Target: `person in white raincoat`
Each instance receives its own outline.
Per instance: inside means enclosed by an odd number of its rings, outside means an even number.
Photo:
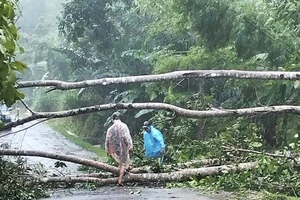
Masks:
[[[133,151],[133,145],[132,140],[128,126],[120,120],[120,114],[119,112],[115,112],[112,117],[113,119],[113,124],[108,130],[106,136],[105,146],[106,152],[112,156],[119,164],[119,177],[118,182],[119,186],[123,186],[123,177],[125,170],[125,169],[129,167],[130,161],[129,151]]]

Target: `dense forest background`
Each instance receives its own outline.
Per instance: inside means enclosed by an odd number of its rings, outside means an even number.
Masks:
[[[77,81],[107,77],[163,73],[179,70],[210,69],[273,70],[291,71],[297,70],[299,59],[298,45],[299,41],[299,3],[292,1],[152,1],[102,1],[91,0],[83,2],[79,1],[62,1],[28,0],[20,3],[22,16],[18,21],[21,33],[21,46],[27,51],[19,58],[30,66],[22,80],[37,80],[56,79],[68,81]],[[97,104],[124,102],[165,102],[191,109],[208,109],[212,107],[239,108],[285,104],[294,105],[299,101],[298,89],[299,81],[270,81],[219,79],[185,79],[171,82],[119,85],[114,85],[103,88],[94,87],[64,92],[55,91],[46,95],[43,89],[27,90],[26,99],[39,111],[53,111]],[[269,114],[248,118],[188,119],[178,118],[165,120],[172,117],[163,112],[145,110],[138,113],[134,111],[124,111],[124,119],[129,125],[134,135],[139,132],[142,121],[155,115],[155,124],[160,127],[169,139],[179,140],[186,138],[197,140],[213,138],[234,127],[239,127],[233,131],[252,132],[253,127],[268,146],[285,146],[294,140],[294,136],[299,130],[298,116]],[[83,136],[102,139],[106,130],[105,123],[111,113],[100,112],[76,117],[67,120],[73,123],[73,131]]]
[[[179,70],[212,69],[231,69],[265,71],[299,71],[300,19],[300,3],[296,1],[270,0],[199,0],[154,0],[150,1],[142,0],[131,1],[89,0],[85,1],[75,0],[28,0],[19,2],[22,15],[17,23],[20,28],[20,45],[27,51],[17,58],[30,66],[21,80],[41,80],[54,79],[68,81],[78,81],[90,79],[164,73]],[[194,110],[217,108],[233,109],[275,105],[298,105],[300,98],[299,91],[300,81],[274,81],[223,79],[187,79],[153,83],[110,85],[106,87],[95,87],[66,91],[53,91],[45,94],[47,89],[24,89],[26,101],[37,111],[56,111],[98,104],[137,102],[163,102]],[[262,114],[249,117],[238,117],[191,119],[173,116],[170,112],[150,110],[135,111],[123,109],[123,121],[128,124],[133,136],[138,138],[143,121],[152,118],[155,125],[164,133],[168,149],[167,154],[169,161],[183,162],[204,157],[223,157],[222,145],[239,148],[263,151],[285,151],[297,153],[300,145],[298,134],[300,129],[299,116],[286,114]],[[81,115],[61,120],[70,131],[94,144],[103,144],[111,111]],[[286,171],[285,178],[271,179],[275,184],[289,180],[293,188],[300,187],[295,178],[298,173],[292,170]],[[281,163],[272,163],[278,167],[262,168],[261,173],[276,173]],[[217,183],[224,186],[230,182],[228,178]],[[257,179],[258,186],[261,180]]]

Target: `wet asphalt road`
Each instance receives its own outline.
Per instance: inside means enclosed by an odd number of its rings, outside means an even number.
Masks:
[[[166,200],[177,199],[188,200],[224,200],[228,199],[226,194],[212,195],[203,195],[196,191],[191,189],[175,188],[171,189],[155,188],[131,187],[103,187],[97,190],[88,192],[86,191],[72,191],[72,190],[61,192],[57,192],[51,198],[43,199],[44,200],[107,200]]]
[[[97,155],[92,152],[87,151],[81,147],[73,143],[68,140],[62,135],[56,132],[52,129],[46,125],[41,123],[26,130],[13,134],[0,138],[0,145],[3,144],[8,145],[12,148],[27,150],[37,150],[49,152],[54,153],[60,153],[70,155],[75,155],[82,158],[93,159],[97,158]],[[42,164],[47,170],[49,174],[65,175],[70,174],[77,174],[78,170],[77,169],[80,165],[68,162],[64,162],[68,167],[63,169],[61,168],[58,169],[54,167],[54,163],[58,160],[36,157],[25,157],[30,168],[35,164]],[[13,131],[21,130],[37,122],[30,122],[12,129]]]

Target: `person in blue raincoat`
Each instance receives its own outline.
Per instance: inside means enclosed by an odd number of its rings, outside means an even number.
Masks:
[[[143,134],[144,138],[144,146],[145,156],[148,158],[159,158],[163,159],[163,157],[165,153],[165,148],[166,146],[164,142],[164,138],[163,135],[158,129],[154,128],[154,127],[150,121],[145,121],[144,124],[143,128],[144,132]]]

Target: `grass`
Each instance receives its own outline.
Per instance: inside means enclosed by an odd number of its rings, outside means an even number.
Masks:
[[[263,192],[255,192],[249,195],[247,199],[252,200],[300,200],[300,198],[298,197],[293,197],[279,194],[275,194],[265,191],[261,191]]]
[[[103,161],[107,161],[108,158],[106,153],[105,150],[100,148],[101,147],[94,146],[90,143],[86,141],[82,138],[79,135],[78,137],[76,136],[70,135],[65,128],[66,126],[65,120],[59,120],[53,119],[55,120],[48,121],[48,125],[56,131],[60,133],[65,136],[68,140],[81,147],[88,151],[94,152],[98,157],[99,159]]]

